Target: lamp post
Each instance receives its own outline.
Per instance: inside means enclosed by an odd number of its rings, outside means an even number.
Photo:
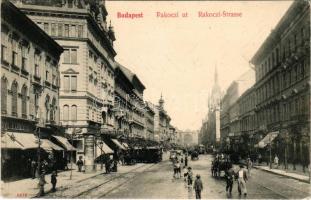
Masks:
[[[70,169],[71,167],[70,174],[70,180],[72,180],[72,173],[73,169],[72,171],[73,163],[73,152],[72,150],[70,154],[72,155],[70,155],[71,159],[70,158],[71,162],[71,166]],[[71,142],[73,145],[73,137],[75,136],[76,128],[77,127],[74,127],[72,132],[71,135]]]
[[[101,166],[101,170],[103,170],[103,165],[102,156],[103,152],[102,147],[103,149],[103,142],[101,141],[100,140],[99,145],[101,152],[100,158]]]
[[[269,134],[269,148],[270,146],[269,151],[269,168],[272,169],[272,157],[271,152],[272,154],[271,150],[272,151],[271,136],[271,134]]]

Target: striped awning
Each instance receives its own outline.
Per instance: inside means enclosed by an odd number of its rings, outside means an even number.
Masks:
[[[76,151],[76,148],[71,145],[67,139],[61,136],[52,136],[58,140],[56,141],[58,141],[64,146],[67,151]]]
[[[34,149],[38,147],[38,140],[34,134],[32,133],[28,133],[10,132],[6,132],[3,134],[1,134],[1,148],[8,149]]]

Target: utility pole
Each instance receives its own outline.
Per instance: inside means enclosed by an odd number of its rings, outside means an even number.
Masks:
[[[272,158],[271,151],[272,147],[271,140],[271,134],[269,134],[269,148],[270,146],[269,151],[269,168],[272,169]]]

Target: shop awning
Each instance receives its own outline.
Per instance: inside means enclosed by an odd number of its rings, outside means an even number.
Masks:
[[[274,131],[276,132],[271,132],[266,135],[257,145],[254,146],[256,147],[263,148],[265,147],[270,143],[278,136],[279,132],[280,131]]]
[[[63,151],[64,149],[55,144],[49,140],[45,139],[40,139],[41,143],[40,147],[45,150],[50,151],[55,150],[59,151]]]
[[[101,150],[103,154],[113,154],[114,152],[106,143],[102,142],[102,144],[98,145],[99,149]]]
[[[1,138],[1,148],[18,149],[34,149],[38,147],[37,139],[34,134],[30,133],[9,132],[5,132]]]
[[[119,147],[120,149],[125,150],[126,150],[124,146],[116,139],[111,139],[113,143]]]
[[[67,139],[61,136],[52,136],[58,140],[56,141],[58,141],[64,146],[67,151],[76,151],[76,148],[71,145]]]

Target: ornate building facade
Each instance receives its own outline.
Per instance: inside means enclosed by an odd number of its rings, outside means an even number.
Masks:
[[[115,84],[116,84],[115,95],[115,116],[116,128],[119,133],[124,135],[129,138],[132,137],[137,137],[144,138],[145,132],[145,105],[143,101],[143,92],[145,87],[140,81],[137,76],[128,69],[117,62]]]
[[[63,48],[59,45],[43,31],[32,21],[28,17],[15,7],[12,3],[6,1],[1,4],[1,132],[1,142],[2,161],[6,161],[7,167],[11,161],[16,162],[21,158],[20,154],[10,157],[10,152],[5,150],[19,149],[23,148],[9,146],[10,141],[6,140],[8,134],[12,141],[17,141],[21,143],[25,149],[36,149],[38,145],[36,137],[49,139],[53,135],[60,134],[59,111],[59,61]],[[16,167],[12,166],[8,173],[13,173]],[[23,171],[21,168],[16,171]]]
[[[256,82],[255,87],[257,99],[255,110],[257,118],[257,125],[256,130],[257,134],[263,137],[272,132],[278,133],[278,136],[273,144],[273,151],[278,154],[282,162],[289,157],[293,163],[299,162],[305,165],[309,163],[310,119],[310,7],[308,2],[304,1],[294,1],[288,10],[274,29],[253,57],[251,61],[255,66],[256,72]]]
[[[114,58],[116,54],[113,47],[113,42],[115,38],[112,26],[108,26],[106,20],[107,12],[104,2],[99,0],[90,2],[82,0],[76,1],[65,0],[63,1],[20,1],[16,0],[16,5],[25,13],[43,30],[65,49],[61,57],[60,64],[60,80],[61,84],[59,101],[60,113],[60,119],[63,126],[67,127],[67,133],[75,135],[74,144],[77,149],[77,157],[82,156],[85,161],[85,165],[86,171],[94,171],[94,159],[100,154],[96,150],[96,146],[101,139],[102,130],[112,130],[114,123],[114,117],[112,111],[114,100]]]

